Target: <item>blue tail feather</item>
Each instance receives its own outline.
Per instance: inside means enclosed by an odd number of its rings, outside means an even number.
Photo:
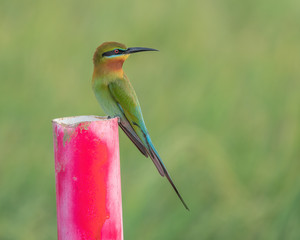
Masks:
[[[150,153],[150,157],[159,171],[162,176],[166,176],[166,177],[172,186],[177,195],[187,210],[189,210],[189,209],[187,205],[184,201],[182,197],[176,187],[167,170],[158,153],[151,141],[149,134],[146,135],[147,144],[149,147]],[[161,171],[162,169],[163,173],[162,175]],[[159,163],[159,167],[157,166]]]

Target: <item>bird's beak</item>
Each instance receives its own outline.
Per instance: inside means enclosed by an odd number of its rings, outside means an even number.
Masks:
[[[136,47],[132,47],[134,48],[129,48],[123,53],[128,54],[130,54],[138,52],[149,51],[158,51],[158,50],[150,48]]]

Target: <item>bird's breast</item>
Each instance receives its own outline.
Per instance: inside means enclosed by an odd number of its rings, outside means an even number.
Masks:
[[[93,82],[93,89],[97,100],[101,106],[101,107],[106,114],[110,116],[115,116],[120,114],[120,111],[115,101],[110,93],[108,86],[108,85],[110,81],[106,79],[95,79]]]

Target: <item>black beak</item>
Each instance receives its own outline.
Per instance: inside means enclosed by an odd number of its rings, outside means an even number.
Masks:
[[[138,52],[149,51],[158,51],[158,50],[150,48],[136,47],[132,47],[134,48],[129,48],[123,53],[128,54],[130,54]]]

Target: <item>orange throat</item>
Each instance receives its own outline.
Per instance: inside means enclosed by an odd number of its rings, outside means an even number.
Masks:
[[[107,59],[104,61],[94,66],[94,75],[98,76],[113,75],[119,77],[123,77],[124,72],[123,71],[122,67],[124,62],[126,59],[125,57],[117,57],[115,58]]]

